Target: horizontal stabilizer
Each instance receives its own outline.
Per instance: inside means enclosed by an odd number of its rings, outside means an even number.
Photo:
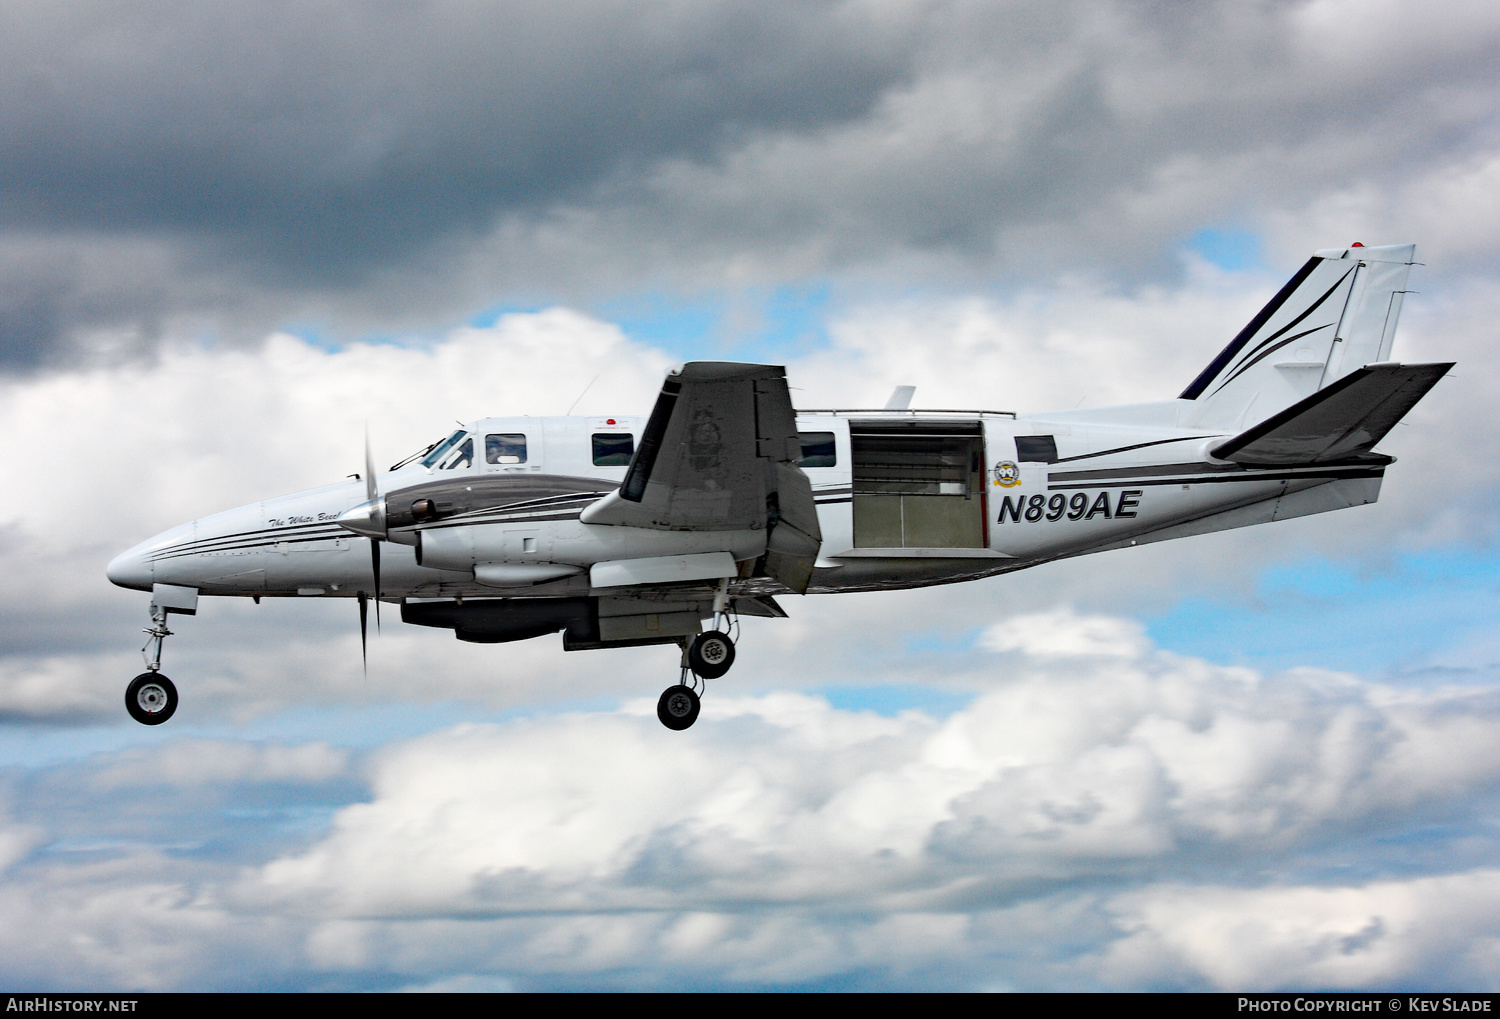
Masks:
[[[1376,364],[1358,369],[1212,450],[1213,457],[1249,464],[1276,465],[1320,463],[1341,460],[1370,451],[1446,373],[1454,363],[1425,364]]]

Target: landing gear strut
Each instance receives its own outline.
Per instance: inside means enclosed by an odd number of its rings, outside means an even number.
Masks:
[[[668,728],[678,731],[685,730],[695,722],[700,712],[703,681],[720,678],[728,672],[735,659],[735,645],[731,633],[738,634],[738,620],[727,611],[727,579],[721,581],[715,599],[712,629],[695,635],[684,646],[680,682],[664,691],[658,703],[658,719]]]
[[[173,633],[166,627],[168,609],[152,604],[152,626],[142,631],[148,634],[148,640],[142,649],[147,671],[139,675],[128,685],[125,696],[126,707],[131,717],[142,724],[155,725],[165,722],[172,716],[178,706],[178,695],[174,684],[165,676],[160,674],[163,639]]]

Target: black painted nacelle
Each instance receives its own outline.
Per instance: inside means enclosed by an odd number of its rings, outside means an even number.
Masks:
[[[457,639],[480,643],[500,643],[527,639],[566,630],[565,642],[585,645],[599,642],[598,606],[596,598],[556,599],[531,599],[504,599],[469,601],[408,602],[401,605],[401,619],[407,623],[454,630]]]

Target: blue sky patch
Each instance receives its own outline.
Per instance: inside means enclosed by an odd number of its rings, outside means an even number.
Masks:
[[[1187,247],[1212,264],[1225,271],[1238,272],[1263,268],[1262,245],[1259,237],[1252,232],[1238,229],[1202,228],[1188,239]]]
[[[658,292],[644,292],[619,296],[599,303],[591,310],[602,319],[618,324],[630,338],[655,346],[682,359],[727,359],[753,361],[784,361],[828,345],[826,321],[831,301],[831,287],[822,282],[770,288],[749,288],[741,292],[708,294],[690,298]]]
[[[554,306],[559,302],[503,302],[488,306],[470,315],[464,324],[473,328],[490,328],[497,324],[500,319],[509,314],[533,314]]]
[[[841,711],[858,712],[869,711],[884,717],[893,717],[904,711],[917,710],[938,718],[945,718],[966,707],[974,698],[974,693],[921,685],[883,684],[827,687],[814,692],[826,699],[833,707]]]
[[[1190,598],[1147,622],[1149,635],[1162,648],[1227,664],[1243,664],[1270,671],[1306,665],[1419,681],[1424,677],[1443,682],[1485,678],[1493,670],[1487,649],[1493,644],[1500,662],[1500,639],[1490,639],[1500,615],[1500,549],[1449,548],[1395,558],[1386,567],[1370,570],[1322,559],[1269,567],[1262,574],[1254,594],[1245,600]]]

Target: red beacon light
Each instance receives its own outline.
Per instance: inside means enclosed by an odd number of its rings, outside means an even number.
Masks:
[[[609,425],[616,425],[617,423],[615,419],[607,419],[606,424]]]
[[[1363,243],[1355,241],[1351,244],[1351,248],[1357,248],[1364,247]]]

